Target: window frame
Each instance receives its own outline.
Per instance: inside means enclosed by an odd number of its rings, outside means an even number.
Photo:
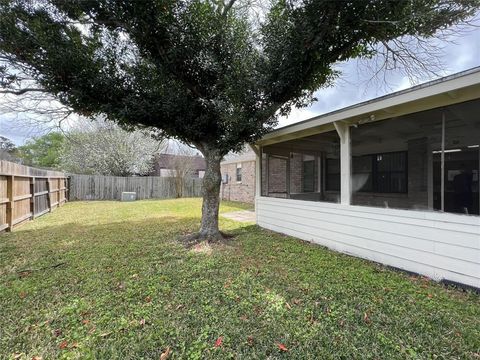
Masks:
[[[237,163],[236,166],[236,181],[237,183],[241,183],[242,181],[242,165],[241,163]]]

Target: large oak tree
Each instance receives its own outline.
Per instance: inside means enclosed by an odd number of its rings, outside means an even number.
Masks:
[[[0,0],[0,80],[4,92],[19,95],[31,92],[47,92],[77,113],[89,116],[100,114],[124,126],[142,126],[158,128],[164,134],[194,145],[204,154],[207,165],[203,189],[202,221],[198,237],[210,239],[221,237],[218,226],[219,191],[221,179],[219,162],[230,151],[240,149],[245,142],[252,142],[274,127],[278,114],[286,114],[292,106],[304,106],[310,103],[316,90],[331,83],[336,76],[335,64],[354,58],[377,56],[380,48],[386,49],[392,59],[407,62],[412,53],[402,47],[403,42],[398,40],[407,37],[427,39],[435,37],[437,31],[468,20],[479,7],[479,0],[276,0],[254,20],[251,3],[240,0],[138,0]],[[27,74],[34,82],[24,80],[19,74]]]

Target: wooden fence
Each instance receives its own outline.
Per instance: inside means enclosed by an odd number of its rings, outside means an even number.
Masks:
[[[65,174],[61,172],[38,169],[21,165],[3,160],[0,160],[0,231],[6,230],[11,231],[25,221],[33,219],[53,210],[57,207],[62,205],[67,199],[67,178]]]
[[[143,199],[158,198],[160,199],[182,197],[197,197],[201,196],[202,179],[186,179],[180,195],[175,187],[175,178],[167,177],[150,176],[142,177],[124,177],[93,175],[81,175],[71,174],[69,178],[69,200],[119,200],[122,192],[136,192],[137,199]]]

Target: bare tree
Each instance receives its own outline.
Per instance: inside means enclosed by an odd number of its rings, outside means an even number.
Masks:
[[[177,144],[174,153],[169,162],[169,166],[171,170],[171,174],[174,179],[175,185],[176,194],[177,198],[183,197],[184,190],[186,185],[188,181],[194,177],[196,169],[196,157],[199,157],[198,153],[195,149],[183,144]]]
[[[389,80],[389,75],[400,75],[407,78],[411,84],[417,84],[423,81],[448,75],[450,69],[445,61],[445,47],[450,44],[456,44],[459,39],[480,28],[480,12],[473,17],[453,27],[438,29],[433,38],[427,38],[416,35],[407,35],[386,41],[368,43],[369,48],[375,56],[360,58],[353,60],[357,66],[357,71],[364,74],[366,80],[362,86],[366,89],[371,86],[384,90],[392,90],[392,85]],[[389,20],[369,20],[365,19],[364,22],[381,24]]]

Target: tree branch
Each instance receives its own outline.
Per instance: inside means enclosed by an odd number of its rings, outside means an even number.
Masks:
[[[0,90],[0,93],[18,95],[22,95],[29,92],[40,92],[47,93],[48,91],[49,90],[38,88],[23,88],[25,89],[15,90]]]
[[[231,0],[226,4],[225,4],[222,12],[222,16],[226,16],[226,15],[228,12],[232,7],[236,1],[237,0]]]

